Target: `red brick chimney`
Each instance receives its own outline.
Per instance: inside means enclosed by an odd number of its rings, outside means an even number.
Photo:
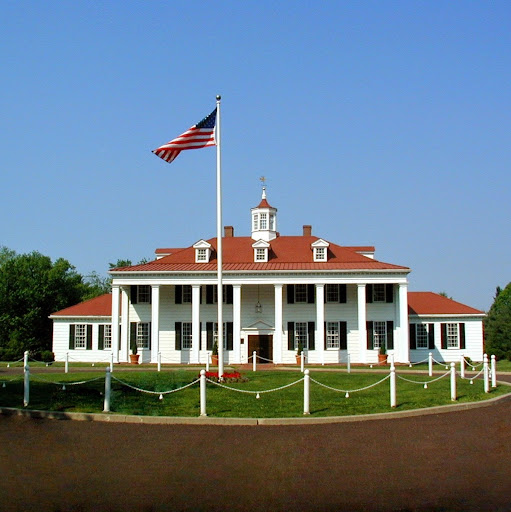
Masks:
[[[233,226],[224,226],[224,237],[234,237],[234,230]]]
[[[303,225],[303,236],[311,236],[312,234],[312,226],[310,225]]]

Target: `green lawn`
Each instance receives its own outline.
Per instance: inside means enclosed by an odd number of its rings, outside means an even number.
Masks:
[[[310,369],[310,378],[328,386],[344,391],[340,392],[330,390],[311,381],[310,392],[310,412],[313,417],[376,413],[421,408],[452,403],[450,399],[450,381],[448,376],[437,382],[431,382],[426,390],[422,383],[438,377],[398,370],[398,374],[418,383],[410,383],[397,378],[397,409],[390,409],[389,379],[376,386],[360,392],[353,391],[372,385],[384,378],[386,374],[373,372],[348,374],[345,369],[338,372],[321,372]],[[194,381],[199,373],[183,369],[143,372],[124,372],[116,368],[113,372],[111,406],[111,412],[125,414],[177,416],[198,416],[200,409],[198,383],[184,390],[166,394],[170,390],[177,389]],[[220,417],[295,417],[303,415],[303,381],[282,390],[273,392],[265,392],[300,380],[303,376],[300,371],[283,371],[245,371],[242,376],[249,378],[247,382],[228,384],[230,388],[260,393],[260,399],[253,393],[240,393],[208,383],[207,388],[207,416]],[[32,374],[29,408],[69,412],[99,412],[103,411],[104,373],[78,373]],[[482,380],[478,379],[472,384],[457,378],[458,402],[478,401],[504,394],[511,390],[506,386],[500,386],[485,395]],[[5,388],[0,384],[0,407],[21,407],[23,403],[23,376],[0,376],[0,383],[5,382]],[[151,394],[136,391],[120,383],[116,379],[136,387],[155,392]],[[96,381],[75,385],[70,383],[90,380],[99,377]],[[45,382],[49,381],[67,383],[65,391],[62,385]],[[347,389],[350,397],[345,397]],[[163,393],[163,399],[158,398]]]

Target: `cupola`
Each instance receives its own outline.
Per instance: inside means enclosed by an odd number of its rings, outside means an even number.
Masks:
[[[262,198],[260,204],[256,207],[251,209],[252,229],[252,239],[257,240],[271,241],[277,237],[277,220],[276,215],[277,209],[269,205],[266,198],[266,187],[263,187],[262,192]]]

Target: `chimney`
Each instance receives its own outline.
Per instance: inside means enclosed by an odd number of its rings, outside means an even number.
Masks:
[[[233,226],[224,226],[224,237],[234,237],[234,230]]]
[[[303,225],[303,236],[311,236],[312,234],[312,226],[310,225]]]

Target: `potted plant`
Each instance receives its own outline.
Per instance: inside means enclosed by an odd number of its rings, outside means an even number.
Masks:
[[[303,352],[304,347],[302,342],[299,342],[297,346],[296,360],[296,364],[301,365],[301,360]]]
[[[380,344],[378,358],[378,362],[386,364],[387,362],[388,355],[386,353],[386,346],[384,342],[382,341]]]
[[[211,361],[212,365],[218,365],[218,345],[216,341],[215,341],[213,345],[212,353],[211,357]]]
[[[137,352],[137,346],[136,341],[131,343],[131,349],[132,353],[130,355],[130,362],[133,364],[138,364],[139,360],[139,355]]]

